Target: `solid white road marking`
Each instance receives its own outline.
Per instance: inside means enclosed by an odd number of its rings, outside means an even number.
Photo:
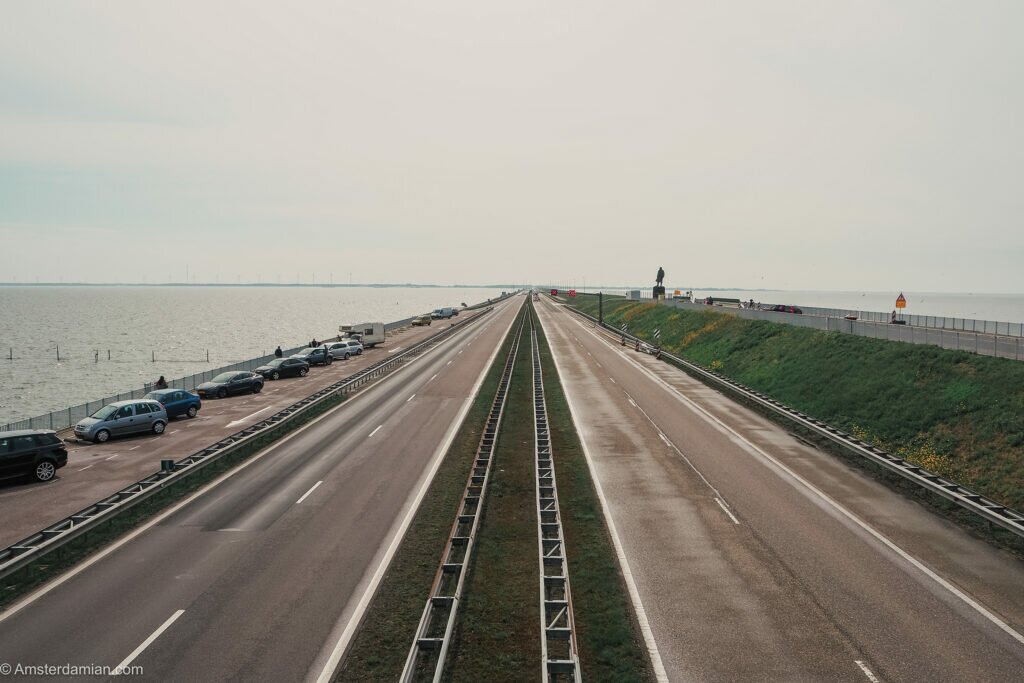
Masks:
[[[409,402],[415,398],[416,394],[415,393],[409,397],[406,402]]]
[[[177,611],[169,618],[141,644],[119,664],[114,669],[123,671],[154,641],[184,613],[183,609]]]
[[[368,436],[368,438],[373,436],[381,429],[383,425],[380,425],[374,429]]]
[[[317,683],[329,683],[363,616],[407,530],[440,465],[443,455],[447,452],[455,438],[459,427],[476,399],[482,384],[502,345],[500,341],[495,347],[459,412],[453,421],[444,440],[439,446],[433,457],[431,466],[406,515],[357,604],[352,614],[327,658],[317,679]],[[516,318],[512,318],[501,337],[502,342],[507,336]]]
[[[703,407],[684,395],[679,390],[628,355],[624,356],[638,369],[664,388],[679,402],[690,409],[738,443],[752,455],[763,458],[806,488],[839,513],[898,555],[907,562],[958,598],[1016,641],[1024,645],[1024,636],[1015,630],[983,605],[945,579],[846,508],[779,460],[765,451]]]
[[[317,482],[296,501],[296,505],[300,504],[317,488],[323,483],[322,480]]]
[[[620,538],[609,508],[607,500],[593,462],[593,458],[586,441],[581,435],[580,442],[594,486],[599,498],[603,514],[608,527],[628,591],[653,666],[656,679],[659,683],[667,683],[669,679],[662,660],[634,578]],[[576,425],[581,424],[580,413],[575,407],[575,402],[571,394],[568,383],[564,382],[565,373],[562,369],[556,350],[558,345],[550,344],[551,354],[559,375],[563,379],[562,386],[571,415]]]
[[[265,456],[326,420],[333,414],[333,409],[318,416],[311,421],[262,450],[236,467],[227,471],[176,504],[158,514],[142,525],[52,580],[15,603],[0,613],[0,624],[36,601],[118,550],[194,501],[262,460]],[[388,379],[412,366],[423,358],[427,358],[434,349],[430,349],[423,355],[404,365],[390,375]],[[459,425],[468,408],[467,406],[457,419]],[[411,521],[411,512],[404,523],[406,528]],[[420,494],[421,499],[429,480],[428,480]],[[210,420],[210,417],[200,417],[196,420]],[[448,444],[455,438],[453,432]],[[439,464],[439,460],[434,467],[435,472]],[[511,328],[511,321],[505,331]],[[481,375],[478,384],[483,381]],[[384,569],[379,568],[381,575]],[[367,602],[369,598],[363,595]]]
[[[859,660],[855,660],[855,662],[869,680],[872,683],[879,683],[879,679],[873,674],[863,661]]]
[[[738,519],[734,515],[721,498],[715,497],[715,500],[721,508],[730,518],[734,524],[739,525],[740,523]]]
[[[239,425],[249,420],[259,414],[273,407],[274,406],[267,406],[249,415],[239,419],[231,422],[226,425],[226,429],[234,426]]]
[[[629,403],[634,407],[638,407],[634,400],[632,398],[628,398]]]

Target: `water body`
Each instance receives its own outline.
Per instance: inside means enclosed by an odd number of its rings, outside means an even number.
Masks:
[[[500,296],[501,289],[479,288],[269,287],[176,287],[0,286],[0,425],[136,388],[163,375],[171,379],[270,353],[279,344],[286,349],[338,334],[338,325],[370,321],[392,322],[442,307],[476,303]],[[12,348],[14,360],[6,360]]]

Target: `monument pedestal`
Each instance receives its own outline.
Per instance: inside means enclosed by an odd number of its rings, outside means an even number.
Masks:
[[[665,286],[653,286],[653,299],[658,300],[665,300]]]

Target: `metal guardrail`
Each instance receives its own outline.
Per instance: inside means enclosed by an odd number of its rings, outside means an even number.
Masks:
[[[441,680],[448,650],[450,645],[468,566],[471,559],[491,471],[493,451],[501,424],[512,373],[525,321],[525,317],[520,323],[511,346],[464,491],[423,612],[400,679],[401,683],[409,683],[420,680],[430,680],[437,683]]]
[[[567,561],[557,491],[557,485],[546,406],[546,402],[536,324],[531,310],[533,389],[535,432],[535,455],[539,582],[543,683],[566,681],[578,683],[582,680],[578,651]]]
[[[176,462],[170,470],[157,472],[0,551],[0,580],[34,562],[81,535],[215,461],[252,443],[256,439],[268,435],[303,412],[339,394],[347,394],[361,386],[382,376],[464,327],[484,319],[494,308],[488,308],[480,315],[449,326],[405,351],[384,359],[293,404],[266,419],[231,435]]]
[[[1024,515],[909,461],[891,454],[810,416],[804,414],[744,385],[663,350],[662,357],[715,385],[725,387],[775,414],[795,423],[817,435],[823,437],[927,490],[953,502],[983,519],[1010,531],[1020,537],[1024,537]],[[625,331],[616,329],[573,307],[567,306],[573,313],[592,322],[615,339],[624,338],[636,343],[650,343]]]

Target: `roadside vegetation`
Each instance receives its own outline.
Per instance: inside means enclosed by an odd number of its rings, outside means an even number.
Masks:
[[[710,311],[685,311],[658,304],[604,297],[604,321],[616,327],[627,323],[630,332],[649,341],[658,327],[664,349],[716,371],[876,445],[1017,510],[1024,510],[1024,363],[924,345],[915,345],[814,330],[764,321],[753,321]],[[592,315],[597,315],[597,296],[579,296],[572,304]]]

